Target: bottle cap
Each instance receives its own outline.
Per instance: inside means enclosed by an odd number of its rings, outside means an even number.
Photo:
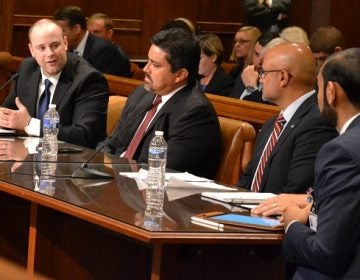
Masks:
[[[164,132],[163,134],[163,131],[155,131],[155,136],[163,136]]]
[[[49,109],[52,108],[56,109],[56,104],[49,104]]]

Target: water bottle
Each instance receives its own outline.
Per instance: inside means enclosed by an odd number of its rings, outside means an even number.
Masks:
[[[147,179],[146,204],[145,216],[152,217],[162,217],[163,211],[162,213],[164,199],[164,195],[165,175],[166,170],[167,148],[167,144],[163,136],[163,131],[156,131],[155,136],[152,140],[149,146],[148,163],[149,167]]]
[[[50,104],[48,111],[44,114],[43,121],[43,131],[42,154],[42,161],[56,161],[57,157],[58,149],[58,142],[57,137],[59,130],[59,115],[56,109],[56,104]],[[52,173],[52,169],[48,172]]]

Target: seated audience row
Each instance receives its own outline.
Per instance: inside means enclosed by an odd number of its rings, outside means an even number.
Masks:
[[[69,51],[73,52],[78,55],[84,58],[96,69],[103,73],[127,77],[130,77],[130,65],[127,57],[124,56],[122,51],[119,51],[119,48],[111,42],[95,36],[87,30],[87,23],[86,18],[82,10],[77,6],[66,6],[57,10],[54,15],[54,19],[60,24],[63,29],[63,31],[67,38]]]

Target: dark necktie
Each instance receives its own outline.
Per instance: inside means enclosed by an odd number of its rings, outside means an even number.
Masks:
[[[148,111],[142,123],[134,135],[124,155],[125,158],[132,159],[144,134],[146,130],[157,110],[158,105],[162,102],[161,97],[162,96],[156,95],[156,97],[153,102],[152,108]]]
[[[50,86],[53,84],[47,79],[45,79],[45,89],[40,98],[38,106],[37,115],[37,119],[43,120],[43,115],[44,115],[48,108],[50,99]]]
[[[254,176],[253,182],[251,188],[252,192],[259,192],[264,170],[268,159],[280,135],[284,125],[286,121],[282,114],[281,115],[280,113],[275,122],[274,128],[267,144],[260,159],[260,162]]]

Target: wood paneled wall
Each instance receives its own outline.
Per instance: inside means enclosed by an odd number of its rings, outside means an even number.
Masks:
[[[90,0],[65,0],[49,1],[33,0],[29,1],[17,0],[0,0],[0,36],[7,39],[0,40],[0,50],[6,50],[17,56],[28,56],[27,39],[27,32],[30,25],[39,18],[50,17],[57,8],[70,4],[80,5],[88,16],[95,12],[104,12],[114,19],[115,30],[114,41],[123,47],[130,57],[146,57],[149,46],[149,39],[154,34],[169,20],[176,17],[186,17],[192,20],[201,32],[213,32],[219,35],[224,43],[226,58],[231,50],[234,33],[245,21],[242,0],[228,0],[224,1],[210,0],[140,0],[136,1],[126,0],[104,0],[100,1]],[[360,10],[360,1],[354,0],[343,1],[339,0],[293,0],[291,15],[291,24],[301,26],[310,34],[319,26],[328,24],[333,25],[342,30],[349,46],[360,46],[360,33],[356,31],[360,24],[353,16],[354,12]]]

